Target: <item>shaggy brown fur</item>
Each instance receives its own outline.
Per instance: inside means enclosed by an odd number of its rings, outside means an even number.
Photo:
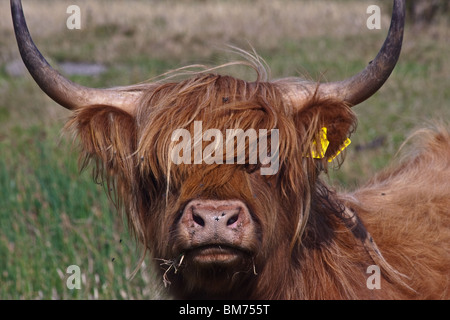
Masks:
[[[418,130],[410,139],[414,143],[397,166],[390,168],[375,176],[362,188],[347,196],[343,203],[357,212],[377,243],[386,260],[400,272],[407,276],[405,281],[415,292],[410,292],[406,297],[428,299],[448,299],[450,295],[450,212],[450,132],[442,125],[438,125],[433,128]],[[392,291],[387,297],[400,298],[405,297]]]
[[[302,104],[293,106],[285,102],[281,88],[284,83],[263,81],[247,82],[228,76],[213,74],[198,74],[186,80],[149,86],[133,115],[109,106],[89,106],[78,109],[67,125],[79,135],[84,166],[91,158],[96,162],[94,177],[106,179],[109,190],[113,190],[113,197],[124,205],[130,226],[139,241],[157,258],[172,262],[173,269],[161,271],[173,294],[180,298],[320,299],[425,298],[449,298],[450,240],[449,192],[450,188],[450,135],[444,129],[422,133],[423,143],[414,149],[415,153],[397,166],[378,175],[365,186],[353,194],[338,194],[323,183],[319,177],[320,172],[327,169],[329,157],[334,156],[356,125],[356,118],[348,105],[336,100],[326,99],[313,95]],[[175,243],[183,241],[175,231],[182,209],[191,199],[239,199],[247,205],[257,226],[257,246],[252,257],[238,270],[196,270],[182,260],[183,253],[174,251]],[[280,168],[275,176],[260,176],[259,171],[261,164],[221,164],[173,165],[169,157],[173,145],[171,134],[175,129],[184,128],[193,133],[193,122],[203,120],[203,130],[216,127],[223,132],[228,128],[279,129],[279,150]],[[327,127],[330,143],[323,160],[310,157],[313,140],[317,140],[321,127]],[[379,265],[382,274],[381,289],[369,290],[366,285],[368,265]]]

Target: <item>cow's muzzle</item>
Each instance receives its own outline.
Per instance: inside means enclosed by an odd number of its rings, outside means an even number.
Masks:
[[[229,264],[233,264],[245,256],[251,255],[255,249],[255,245],[257,238],[255,222],[252,217],[248,208],[241,200],[211,200],[197,199],[189,202],[185,207],[178,225],[178,232],[179,240],[182,240],[182,247],[181,251],[186,254],[187,258],[196,264],[202,265],[219,264],[224,265]]]

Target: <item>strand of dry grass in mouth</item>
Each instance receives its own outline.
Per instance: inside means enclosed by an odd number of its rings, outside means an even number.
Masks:
[[[177,273],[184,259],[184,253],[180,255],[179,261],[177,264],[177,259],[167,260],[168,259],[156,258],[155,259],[163,262],[159,265],[162,266],[168,266],[163,275],[163,282],[165,287],[167,288],[171,283],[168,279],[167,274],[173,267],[175,275]]]

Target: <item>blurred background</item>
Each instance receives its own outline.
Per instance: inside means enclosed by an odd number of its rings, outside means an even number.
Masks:
[[[380,48],[388,31],[392,1],[332,0],[299,1],[289,0],[187,0],[181,1],[107,0],[23,0],[24,11],[34,40],[43,54],[53,66],[74,81],[93,88],[126,85],[147,80],[172,69],[195,63],[213,66],[241,58],[226,53],[226,45],[234,45],[245,50],[255,50],[269,64],[272,79],[288,76],[298,76],[333,81],[348,77],[363,69]],[[162,289],[162,279],[156,276],[147,261],[132,280],[130,275],[138,263],[140,252],[128,232],[126,223],[106,197],[102,186],[93,183],[89,169],[80,173],[77,162],[78,154],[72,143],[72,138],[61,131],[70,114],[43,94],[22,65],[14,38],[8,0],[0,2],[0,299],[153,299],[166,297]],[[325,178],[339,190],[353,190],[392,161],[400,145],[414,129],[428,125],[431,120],[444,121],[448,126],[450,117],[450,6],[447,0],[407,0],[408,14],[403,48],[399,63],[387,83],[376,95],[354,109],[360,120],[343,165]],[[369,30],[365,24],[370,15],[365,12],[371,4],[379,5],[381,12],[381,29]],[[79,265],[81,272],[81,289],[67,289],[66,282],[71,274],[65,273],[69,265]],[[66,11],[70,5],[78,5],[81,11],[81,29],[68,30],[66,23],[70,15]],[[229,73],[252,80],[253,74],[245,70],[229,69]]]

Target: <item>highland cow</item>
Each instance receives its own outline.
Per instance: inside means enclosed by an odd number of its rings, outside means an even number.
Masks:
[[[405,6],[404,0],[395,0],[391,24],[385,43],[376,57],[362,72],[346,80],[327,83],[317,83],[295,78],[269,80],[257,56],[249,58],[257,76],[256,81],[249,82],[210,71],[200,72],[180,81],[163,81],[110,89],[96,89],[80,86],[63,77],[48,64],[35,46],[28,32],[19,0],[11,0],[15,31],[21,55],[29,71],[43,91],[61,105],[73,111],[66,127],[78,136],[83,166],[93,162],[95,176],[106,184],[111,197],[123,208],[136,238],[151,255],[157,267],[162,263],[161,277],[176,298],[269,299],[423,299],[450,298],[450,268],[450,133],[442,126],[421,131],[410,139],[419,141],[404,160],[372,178],[366,185],[351,193],[339,193],[324,183],[320,175],[331,163],[343,161],[342,152],[357,124],[352,107],[367,99],[384,84],[397,62],[402,44]],[[268,165],[268,156],[278,162],[278,168],[270,174],[260,174]],[[380,275],[379,287],[371,288],[369,277],[378,270]],[[246,135],[228,138],[226,130],[239,130]]]

